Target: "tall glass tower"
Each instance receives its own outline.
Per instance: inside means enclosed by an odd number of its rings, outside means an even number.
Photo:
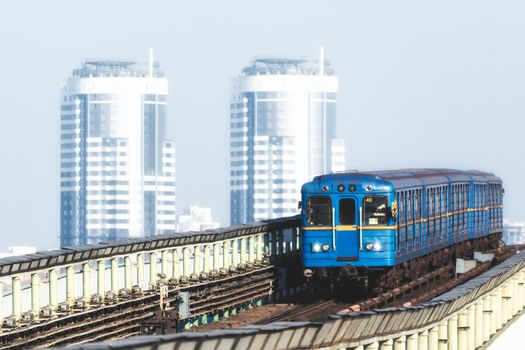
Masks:
[[[242,74],[233,80],[233,90],[230,108],[230,216],[231,224],[245,223],[296,214],[301,185],[316,175],[336,171],[344,170],[345,150],[343,141],[336,138],[336,107],[338,88],[338,80],[328,62],[324,61],[321,49],[321,60],[309,60],[282,58],[265,58],[255,59],[250,66],[243,69]]]
[[[79,69],[75,69],[63,88],[61,110],[61,246],[71,246],[125,238],[155,235],[175,230],[175,149],[172,141],[166,139],[166,102],[168,90],[168,82],[150,56],[150,62],[118,61],[86,61]]]

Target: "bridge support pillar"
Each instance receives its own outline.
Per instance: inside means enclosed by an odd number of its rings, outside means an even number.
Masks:
[[[256,255],[255,248],[256,245],[255,242],[256,238],[255,236],[252,236],[248,238],[249,250],[249,260],[252,264],[256,259]]]
[[[66,267],[66,300],[70,306],[73,302],[75,298],[75,294],[74,275],[74,267],[71,265]]]
[[[365,350],[379,350],[379,343],[377,342],[373,342],[369,344],[367,344],[364,346]]]
[[[210,273],[208,272],[212,269],[211,267],[212,263],[211,258],[211,251],[210,244],[205,244],[204,247],[204,269],[203,269],[205,273]]]
[[[2,318],[3,311],[3,298],[4,292],[3,294],[4,288],[3,290],[4,284],[1,277],[0,279],[0,324],[4,323],[3,322],[3,316]]]
[[[489,340],[491,335],[490,330],[491,332],[491,319],[493,318],[492,311],[491,299],[490,296],[487,296],[483,298],[483,332],[482,330],[483,336],[483,343]]]
[[[87,262],[83,264],[83,274],[82,272],[83,278],[83,296],[84,300],[89,301],[91,293],[91,275],[90,266],[89,262]]]
[[[512,307],[513,305],[511,318],[518,313],[520,309],[519,304],[519,283],[518,274],[517,274],[513,277],[512,281],[513,287],[513,292]]]
[[[522,289],[523,287],[521,275],[521,271],[516,274],[516,285],[515,294],[516,300],[515,304],[516,306],[515,313],[519,313],[522,309]]]
[[[424,330],[426,331],[420,332],[418,338],[418,342],[417,349],[420,350],[428,350],[428,330]]]
[[[236,268],[239,263],[239,255],[238,238],[234,238],[232,241],[232,266]]]
[[[223,244],[223,267],[224,269],[228,269],[230,266],[230,241],[224,241]]]
[[[512,296],[509,281],[507,281],[503,284],[502,291],[502,308],[501,312],[502,316],[502,324],[506,324],[509,319],[509,317],[511,306],[511,302]]]
[[[102,297],[104,297],[105,293],[105,260],[102,259],[97,261],[97,294],[101,296]]]
[[[439,344],[439,326],[438,328],[437,326],[430,329],[428,335],[428,350],[438,350]]]
[[[182,248],[183,260],[183,275],[189,277],[190,275],[190,252],[188,247],[184,247]]]
[[[16,319],[20,319],[21,315],[21,281],[19,276],[14,276],[12,279],[12,312]]]
[[[512,319],[513,315],[515,314],[516,306],[517,293],[516,292],[516,280],[515,276],[510,279],[509,284],[509,293],[511,297],[509,301],[509,320]]]
[[[282,229],[278,231],[278,238],[277,236],[278,247],[277,251],[279,255],[283,255],[287,252],[286,243],[284,237],[284,229],[283,231]]]
[[[525,301],[524,292],[525,294],[525,271],[520,271],[519,273],[518,286],[518,291],[519,307],[519,311],[523,310]]]
[[[380,350],[393,350],[393,347],[394,343],[393,339],[388,339],[382,342],[381,342],[378,348]]]
[[[169,275],[169,268],[168,264],[169,262],[168,255],[168,251],[166,250],[162,250],[161,253],[161,265],[162,273],[165,277],[166,279]]]
[[[514,300],[513,291],[513,283],[512,279],[511,279],[507,281],[507,309],[505,313],[506,315],[506,319],[505,323],[507,323],[512,317],[513,304]]]
[[[477,326],[476,319],[476,307],[475,305],[471,305],[467,310],[467,322],[468,330],[467,334],[468,342],[468,349],[475,349],[475,329]]]
[[[475,321],[474,326],[475,324],[474,331],[474,348],[479,348],[477,347],[483,346],[482,345],[484,341],[483,331],[484,323],[484,305],[483,300],[479,300],[475,305]]]
[[[112,258],[111,261],[111,289],[113,293],[118,293],[118,258]]]
[[[469,311],[465,310],[458,314],[457,329],[457,348],[461,350],[466,350],[470,349],[469,339],[468,335],[469,335],[470,328],[468,324],[468,312]]]
[[[263,257],[263,233],[259,233],[261,234],[258,234],[256,240],[257,240],[256,257],[257,260],[261,261]]]
[[[273,259],[277,258],[278,254],[278,244],[277,239],[278,241],[278,235],[277,231],[274,231],[270,233],[270,239],[271,241],[269,245],[270,247],[270,255]]]
[[[288,230],[283,230],[283,237],[284,247],[284,252],[287,254],[293,252],[293,230],[291,229],[286,229]],[[286,232],[289,231],[290,231],[290,239],[288,242],[286,239],[287,235]]]
[[[444,321],[439,324],[438,329],[438,350],[448,350],[448,321]]]
[[[220,261],[220,247],[219,243],[214,243],[213,246],[213,269],[217,271],[219,270],[220,266],[219,267]]]
[[[298,228],[292,228],[292,235],[290,249],[293,253],[294,252],[298,250]]]
[[[448,328],[447,333],[448,331],[448,350],[457,350],[458,348],[458,317],[459,316],[455,315],[448,319]]]
[[[247,262],[246,255],[246,238],[244,237],[240,239],[240,263],[243,264]]]
[[[172,271],[173,278],[177,278],[177,280],[180,276],[179,263],[179,259],[178,248],[177,250],[176,248],[172,250],[172,267],[173,273]]]
[[[142,253],[138,253],[136,257],[137,264],[136,267],[137,279],[137,283],[142,289],[144,282],[144,254]]]
[[[150,283],[154,288],[157,284],[157,267],[158,261],[156,252],[150,252]]]
[[[492,330],[500,330],[503,324],[502,315],[503,310],[502,309],[502,290],[499,288],[497,288],[490,294],[491,298],[491,302],[494,314],[494,326],[493,328],[491,327]]]
[[[402,335],[404,336],[399,337],[394,340],[394,350],[405,350],[406,348],[406,336]]]
[[[418,337],[419,337],[418,333],[416,333],[409,335],[406,339],[406,349],[409,350],[418,350]]]
[[[131,259],[129,255],[128,255],[124,257],[124,281],[125,279],[124,287],[129,290],[131,290],[132,284],[132,278],[131,263]]]
[[[38,272],[36,272],[31,274],[31,303],[32,307],[31,308],[32,312],[38,314],[40,307],[40,277]]]
[[[201,252],[201,247],[200,245],[196,245],[195,247],[194,245],[194,273],[199,274],[201,271],[202,273],[202,266],[201,261],[202,263]]]

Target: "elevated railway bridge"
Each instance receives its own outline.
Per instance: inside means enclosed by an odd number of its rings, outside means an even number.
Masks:
[[[360,349],[479,349],[489,343],[492,337],[521,312],[525,305],[525,253],[509,253],[501,263],[460,285],[450,284],[444,294],[421,299],[416,303],[405,303],[427,293],[421,293],[430,280],[440,282],[437,274],[377,297],[360,303],[357,308],[347,308],[321,320],[292,321],[270,317],[274,322],[226,330],[222,329],[203,333],[187,332],[188,329],[232,318],[243,311],[280,300],[290,301],[305,293],[300,266],[300,220],[299,216],[201,232],[180,233],[66,249],[40,252],[19,257],[0,259],[0,316],[1,320],[0,349],[45,348],[67,345],[83,349],[86,343],[107,341],[89,345],[90,348],[133,349],[235,349],[258,348],[292,349],[301,348]],[[156,334],[147,336],[133,337],[141,334]],[[443,272],[451,273],[445,265]]]

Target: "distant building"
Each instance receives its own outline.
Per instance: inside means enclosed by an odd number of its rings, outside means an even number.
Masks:
[[[518,222],[512,223],[508,220],[504,220],[503,231],[503,240],[506,244],[510,245],[519,244],[525,244],[525,222]]]
[[[219,222],[214,222],[212,219],[211,208],[202,208],[196,205],[197,204],[193,204],[184,209],[182,214],[178,216],[177,232],[202,231],[206,230],[211,229],[219,228],[220,225]]]
[[[336,137],[336,113],[338,86],[338,80],[328,62],[323,59],[321,50],[321,60],[308,60],[288,58],[256,58],[251,65],[242,70],[242,74],[233,80],[232,98],[230,108],[230,212],[231,224],[246,223],[296,214],[301,185],[319,174],[345,170],[345,151],[344,142]]]
[[[151,236],[175,230],[175,150],[173,142],[166,138],[166,130],[168,82],[150,56],[150,62],[93,60],[84,62],[80,69],[75,69],[63,88],[61,107],[61,246],[74,246],[131,237]]]
[[[8,257],[17,256],[36,253],[36,247],[30,246],[11,246],[8,248],[9,252],[5,253],[0,253],[0,258],[4,258]]]

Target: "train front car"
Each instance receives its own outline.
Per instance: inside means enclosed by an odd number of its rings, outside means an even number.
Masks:
[[[372,174],[356,173],[344,173],[318,176],[312,181],[302,186],[302,245],[303,249],[302,260],[304,276],[320,288],[333,288],[334,284],[346,281],[360,282],[367,289],[377,286],[376,277],[381,276],[386,267],[392,266],[396,264],[395,245],[396,240],[395,221],[397,206],[393,185]]]

